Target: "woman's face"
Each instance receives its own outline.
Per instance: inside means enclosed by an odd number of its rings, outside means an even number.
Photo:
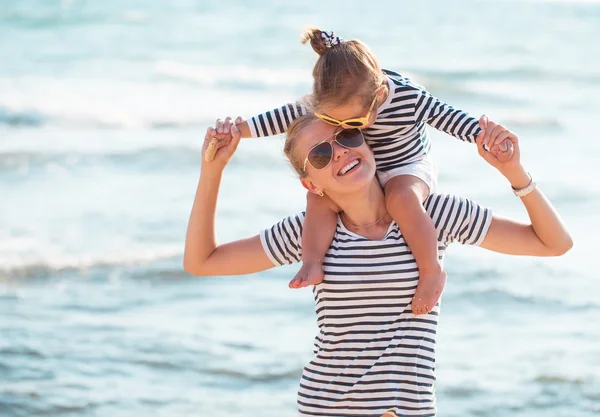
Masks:
[[[333,137],[340,129],[318,120],[314,122],[307,126],[297,139],[295,150],[297,160],[303,164],[311,148],[325,140],[331,142],[333,146],[333,158],[327,167],[317,170],[308,163],[306,165],[306,177],[302,179],[304,186],[315,193],[321,190],[332,196],[336,194],[349,194],[368,186],[375,180],[376,167],[373,153],[366,143],[357,148],[346,148],[338,144]]]

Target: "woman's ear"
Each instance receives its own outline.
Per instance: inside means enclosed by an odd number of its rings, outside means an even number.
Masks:
[[[312,193],[317,194],[323,193],[323,191],[318,187],[310,180],[306,178],[301,178],[301,183],[305,189]]]

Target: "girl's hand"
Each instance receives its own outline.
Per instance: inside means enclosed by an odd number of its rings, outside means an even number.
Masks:
[[[239,143],[241,136],[239,129],[232,123],[231,117],[227,117],[225,121],[217,120],[218,130],[212,127],[208,128],[206,133],[202,150],[202,165],[203,169],[223,169],[228,163],[235,152]],[[210,142],[215,138],[217,139],[215,156],[212,160],[207,161],[205,156]],[[235,120],[235,124],[243,123],[243,119],[239,117]]]
[[[479,124],[482,130],[476,141],[479,154],[487,162],[504,174],[512,172],[516,169],[521,169],[520,154],[520,150],[517,135],[507,129],[503,126],[488,120],[487,115],[482,115],[479,120]],[[512,154],[510,158],[506,160],[502,156],[503,149],[496,145],[492,145],[489,152],[484,149],[484,144],[500,144],[508,139],[512,144]]]

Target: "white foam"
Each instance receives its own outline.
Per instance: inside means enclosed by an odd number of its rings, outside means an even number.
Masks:
[[[310,68],[257,68],[245,66],[204,66],[194,65],[173,61],[158,61],[155,65],[155,69],[156,73],[175,79],[186,81],[190,81],[202,86],[217,86],[221,84],[251,84],[255,86],[280,87],[287,89],[291,87],[301,86],[305,86],[309,87],[311,82],[310,72]]]
[[[157,65],[165,72],[171,74],[169,79],[143,81],[139,82],[119,79],[103,78],[58,78],[38,76],[0,77],[0,123],[18,123],[21,118],[29,125],[48,124],[71,128],[110,128],[143,129],[159,127],[202,125],[218,116],[233,115],[249,116],[296,99],[303,94],[296,94],[287,82],[299,75],[294,72],[282,75],[269,70],[234,68],[227,72],[217,68],[187,67],[181,64],[165,63]],[[261,90],[244,90],[238,85],[224,85],[234,75],[256,86],[263,79],[263,85],[279,85],[276,89],[265,87]],[[194,80],[193,86],[186,82],[178,82],[187,79]],[[307,92],[311,86],[304,77]]]
[[[106,248],[95,252],[88,250],[77,253],[65,245],[52,242],[41,236],[4,238],[0,240],[0,277],[4,274],[27,275],[33,275],[40,271],[60,271],[69,269],[84,270],[94,267],[105,266],[131,266],[149,263],[182,256],[182,245],[167,245],[163,244],[151,246],[147,245],[127,245],[127,248],[121,247]]]

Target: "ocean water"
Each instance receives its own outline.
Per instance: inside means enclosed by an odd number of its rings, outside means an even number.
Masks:
[[[309,23],[369,42],[385,68],[410,74],[444,100],[477,115],[484,112],[520,133],[524,163],[561,213],[576,243],[565,257],[549,259],[507,257],[475,248],[454,247],[446,258],[449,280],[444,296],[438,338],[438,415],[451,417],[552,416],[579,417],[600,415],[600,303],[595,240],[600,227],[598,115],[600,111],[600,1],[443,1],[366,3],[355,1],[309,2],[176,0],[162,1],[4,0],[0,2],[0,416],[214,416],[219,415],[276,416],[295,415],[296,390],[303,365],[310,359],[315,328],[311,291],[286,288],[298,266],[242,277],[192,278],[182,271],[182,252],[186,225],[198,178],[204,129],[220,115],[249,116],[305,94],[310,88],[314,52],[299,43],[299,31]],[[219,241],[249,236],[304,207],[305,195],[282,155],[282,138],[244,141],[226,172],[218,208]],[[440,170],[440,189],[472,198],[500,213],[523,219],[527,216],[505,181],[478,157],[473,147],[430,129]]]

